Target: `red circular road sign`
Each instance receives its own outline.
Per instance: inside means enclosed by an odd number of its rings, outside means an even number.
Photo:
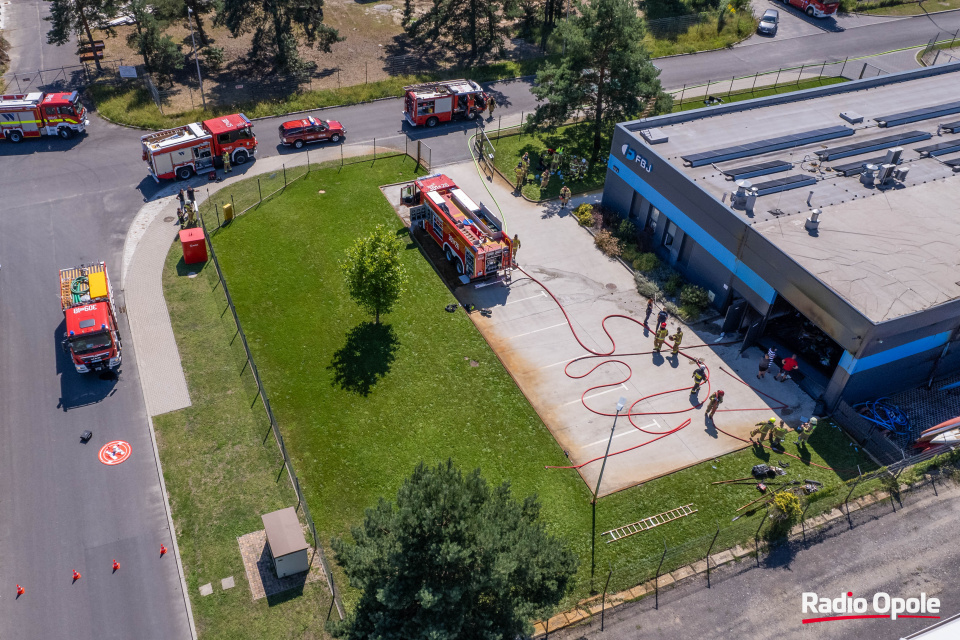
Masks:
[[[132,447],[127,441],[117,440],[108,443],[102,447],[99,453],[99,460],[106,465],[116,465],[125,461],[132,454]]]

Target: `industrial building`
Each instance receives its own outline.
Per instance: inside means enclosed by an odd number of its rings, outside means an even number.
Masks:
[[[960,369],[960,222],[960,63],[956,63],[617,124],[612,143],[602,204],[635,222],[647,245],[689,280],[708,289],[715,307],[725,313],[724,332],[745,332],[745,344],[778,345],[781,356],[799,353],[806,389],[831,409],[840,401],[857,402],[945,377]]]

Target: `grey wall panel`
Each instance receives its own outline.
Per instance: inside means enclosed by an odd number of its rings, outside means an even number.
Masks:
[[[847,382],[842,395],[843,399],[851,404],[881,397],[895,392],[925,384],[931,372],[933,365],[942,350],[939,348],[926,351],[908,358],[852,375]]]
[[[618,212],[622,215],[628,215],[635,191],[613,171],[608,168],[601,203],[603,206]]]

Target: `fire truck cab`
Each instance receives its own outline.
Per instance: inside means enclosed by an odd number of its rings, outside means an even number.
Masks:
[[[448,81],[419,84],[405,87],[404,117],[411,126],[422,126],[433,127],[442,122],[448,122],[455,119],[473,120],[486,108],[487,96],[478,83],[471,80],[460,79]]]
[[[250,122],[244,114],[233,114],[145,135],[141,137],[143,160],[148,163],[148,170],[155,180],[178,178],[182,180],[189,179],[192,174],[210,170],[215,166],[222,166],[222,154],[227,151],[233,164],[240,165],[245,163],[256,153],[257,141]]]
[[[504,231],[502,222],[483,204],[477,204],[448,177],[442,174],[433,174],[419,179],[401,189],[401,200],[410,205],[410,224],[426,231],[445,253],[447,260],[453,262],[463,284],[482,278],[495,277],[511,268],[513,251],[511,240]]]
[[[11,142],[17,143],[26,138],[37,138],[43,135],[57,135],[64,139],[70,139],[77,133],[82,133],[89,122],[86,118],[86,110],[80,101],[78,92],[13,94],[0,96],[0,134]]]

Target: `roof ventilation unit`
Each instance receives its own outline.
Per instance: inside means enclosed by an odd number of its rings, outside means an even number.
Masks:
[[[902,147],[896,147],[887,150],[886,155],[884,160],[884,164],[891,164],[895,165],[899,164],[903,149]]]
[[[810,216],[805,222],[804,227],[809,231],[817,231],[819,226],[820,218],[822,211],[816,208],[811,210]]]
[[[884,164],[880,166],[876,180],[877,186],[886,184],[892,177],[896,165],[892,164]]]
[[[641,136],[650,144],[659,144],[668,142],[668,137],[660,128],[649,128],[640,130]]]
[[[752,211],[757,197],[757,190],[749,180],[741,180],[737,185],[737,190],[732,194],[731,203],[734,209],[739,209],[748,211]]]
[[[879,166],[875,164],[865,164],[860,175],[860,180],[862,184],[870,186],[873,185],[877,174],[879,170]]]

